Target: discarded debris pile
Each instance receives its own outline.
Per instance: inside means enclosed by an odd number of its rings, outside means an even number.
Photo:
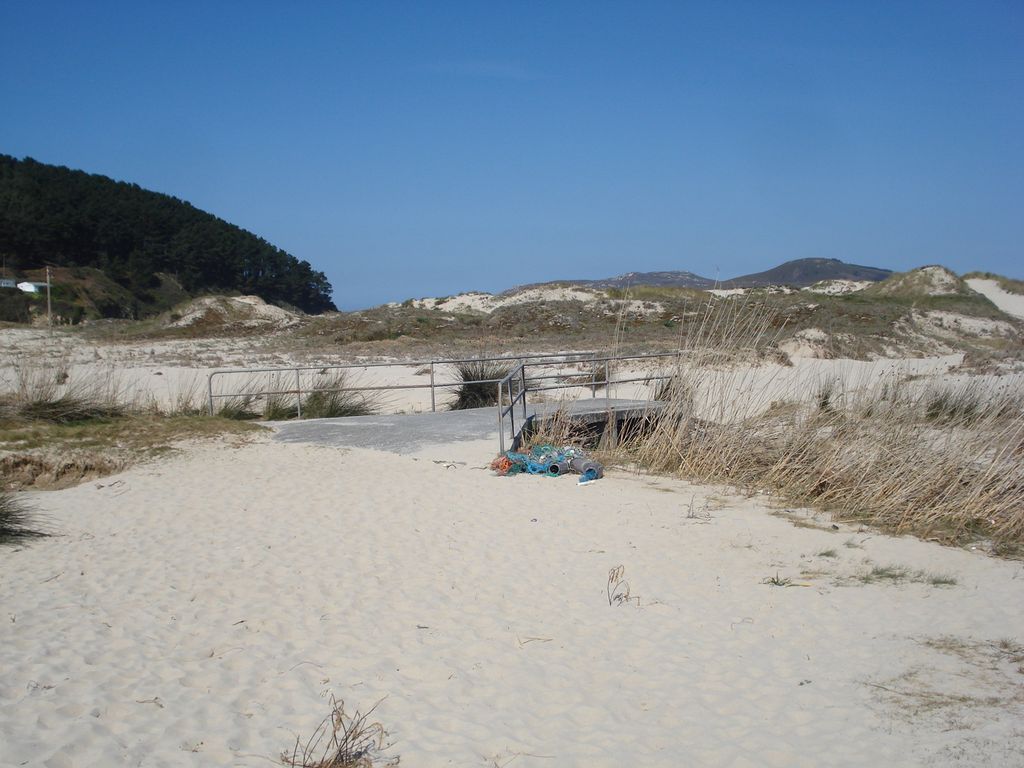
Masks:
[[[580,484],[603,478],[603,466],[589,457],[583,449],[571,446],[558,447],[550,445],[540,445],[532,448],[529,453],[506,452],[495,459],[489,467],[499,475],[514,475],[522,473],[555,477],[565,474],[575,473],[580,475]]]

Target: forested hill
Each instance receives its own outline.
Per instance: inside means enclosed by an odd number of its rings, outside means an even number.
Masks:
[[[5,258],[8,275],[48,265],[97,268],[129,291],[136,306],[122,315],[148,314],[160,310],[161,281],[172,279],[187,293],[234,292],[258,295],[268,302],[290,304],[312,314],[335,308],[331,298],[332,289],[324,274],[259,237],[176,198],[102,176],[0,154],[0,252]]]

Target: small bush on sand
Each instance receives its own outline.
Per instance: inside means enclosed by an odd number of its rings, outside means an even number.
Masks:
[[[296,418],[298,413],[297,402],[297,396],[294,392],[294,385],[290,378],[278,373],[274,373],[268,378],[263,413],[263,419],[271,421],[282,421]]]
[[[282,421],[296,418],[298,412],[293,398],[289,399],[284,396],[275,394],[267,396],[262,416],[264,420],[273,421]]]
[[[292,768],[369,768],[399,764],[397,758],[388,758],[383,754],[387,749],[385,730],[379,722],[371,722],[370,717],[380,702],[365,713],[356,712],[350,716],[344,711],[344,701],[340,702],[331,697],[332,710],[305,742],[298,738],[290,754],[286,753],[281,756],[283,764]]]
[[[193,375],[178,382],[176,387],[170,392],[169,405],[165,410],[158,407],[153,410],[175,416],[201,416],[206,414],[205,399],[200,382],[197,377]]]
[[[302,418],[332,418],[352,416],[372,415],[380,410],[379,393],[372,391],[361,391],[350,388],[354,386],[344,370],[325,375],[315,384],[312,392],[305,397],[302,404]]]
[[[456,389],[456,399],[449,405],[449,410],[460,410],[498,405],[498,382],[509,374],[513,366],[507,361],[470,360],[453,364],[454,372],[460,383]]]
[[[985,407],[982,394],[977,387],[962,387],[958,389],[942,388],[927,393],[924,398],[924,410],[926,418],[936,422],[948,424],[953,423],[969,423],[977,419],[984,413]]]
[[[227,419],[236,420],[254,420],[260,418],[260,414],[255,407],[255,397],[248,395],[241,395],[224,398],[220,407],[217,411],[217,416]]]
[[[123,416],[125,411],[124,407],[117,404],[100,402],[85,395],[66,393],[54,399],[36,399],[18,404],[16,413],[18,417],[27,420],[49,421],[55,423],[70,423],[101,419],[108,419]]]
[[[297,418],[299,414],[297,386],[290,374],[284,377],[276,373],[267,379],[253,378],[239,385],[237,394],[222,395],[218,416],[239,420],[285,420]],[[374,414],[380,410],[379,392],[356,390],[345,370],[316,373],[314,383],[303,382],[301,413],[302,418],[332,418]]]
[[[581,362],[576,366],[583,372],[578,374],[571,374],[564,376],[562,382],[571,386],[588,387],[594,389],[608,386],[610,373],[610,364],[603,362]]]
[[[119,400],[120,392],[115,379],[111,376],[96,378],[89,382],[71,381],[65,368],[61,367],[23,366],[15,369],[15,379],[13,391],[4,395],[0,401],[0,418],[17,421],[42,421],[61,424],[66,424],[121,417],[125,415],[127,409]]]
[[[929,387],[921,396],[925,418],[940,425],[972,427],[977,423],[1011,422],[1015,419],[1019,419],[1022,413],[1020,398],[1020,392],[1011,390],[991,391],[978,381],[974,380],[959,384]]]
[[[5,491],[0,491],[0,544],[17,542],[29,538],[45,536],[47,534],[40,530],[30,509],[18,498],[12,493]]]

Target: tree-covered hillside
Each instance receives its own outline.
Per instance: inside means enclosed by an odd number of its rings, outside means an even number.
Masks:
[[[99,269],[130,292],[136,307],[121,316],[159,311],[159,273],[166,273],[188,293],[235,292],[258,295],[268,302],[290,304],[312,314],[334,309],[331,287],[324,274],[255,235],[173,197],[145,190],[135,185],[71,169],[0,155],[0,250],[9,272],[26,272],[46,264],[62,267],[91,267]]]

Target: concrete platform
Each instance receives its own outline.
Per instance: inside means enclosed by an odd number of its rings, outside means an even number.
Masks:
[[[273,439],[283,442],[320,444],[341,447],[359,447],[404,454],[416,453],[427,446],[488,439],[493,439],[495,452],[498,452],[498,434],[497,407],[409,414],[349,417],[332,419],[316,419],[268,423],[275,431]],[[591,423],[606,418],[610,410],[618,420],[638,417],[661,409],[663,404],[651,401],[622,399],[596,398],[559,403],[542,403],[527,407],[527,417],[542,420],[562,409],[568,411],[572,418]],[[508,417],[505,418],[506,447],[511,447],[512,441]],[[522,411],[517,407],[515,423],[517,433],[523,426]]]

